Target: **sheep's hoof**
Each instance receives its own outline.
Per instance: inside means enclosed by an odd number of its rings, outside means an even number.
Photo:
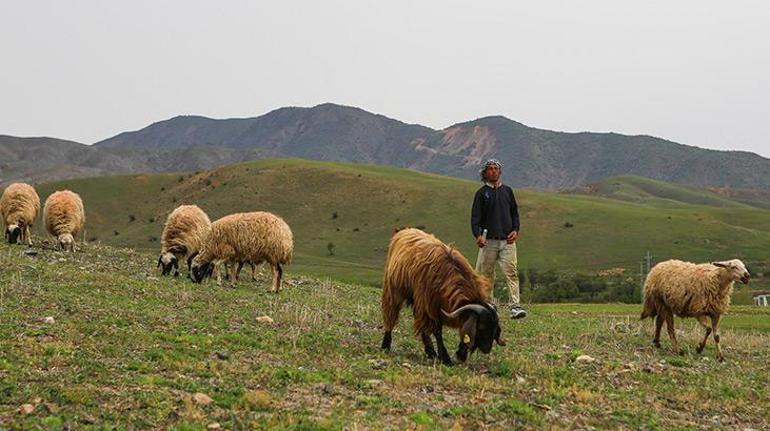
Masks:
[[[653,341],[652,343],[655,348],[661,348],[661,345],[659,341]]]
[[[696,353],[701,354],[703,352],[704,348],[705,347],[700,346],[696,348]]]
[[[677,354],[680,356],[685,356],[686,353],[684,349],[678,349]]]
[[[725,362],[725,361],[724,357],[720,355],[721,356],[717,356],[717,358],[716,358],[718,362],[723,363],[721,362]]]

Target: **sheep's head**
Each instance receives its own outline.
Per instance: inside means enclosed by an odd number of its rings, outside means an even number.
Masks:
[[[162,275],[167,275],[171,273],[172,269],[174,270],[174,276],[179,276],[178,267],[178,258],[174,254],[169,252],[165,252],[160,255],[158,260],[157,267],[162,267]]]
[[[23,228],[18,224],[12,224],[7,226],[5,232],[5,236],[7,239],[9,244],[15,244],[20,242],[20,238]]]
[[[63,234],[58,236],[58,242],[61,249],[65,251],[69,250],[70,251],[74,252],[74,248],[75,242],[73,235],[69,234]]]
[[[213,270],[214,264],[210,261],[206,261],[201,258],[201,255],[197,255],[192,261],[191,265],[190,276],[192,281],[197,283],[201,283],[205,277],[209,277],[213,274]]]
[[[743,284],[748,284],[750,279],[750,275],[744,264],[741,260],[737,259],[733,259],[733,260],[717,262],[712,262],[712,265],[728,270],[733,280],[740,280]]]
[[[501,337],[501,330],[496,308],[492,304],[486,303],[484,304],[468,304],[458,309],[451,313],[443,312],[447,318],[454,319],[459,319],[463,322],[459,330],[460,340],[456,354],[457,358],[460,362],[464,362],[477,348],[487,355],[491,350],[495,341],[500,345],[504,346],[505,342]]]

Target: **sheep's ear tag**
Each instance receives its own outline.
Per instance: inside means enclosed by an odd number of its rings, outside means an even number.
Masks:
[[[471,341],[470,336],[467,334],[465,334],[463,340],[463,342],[467,345],[469,345]]]

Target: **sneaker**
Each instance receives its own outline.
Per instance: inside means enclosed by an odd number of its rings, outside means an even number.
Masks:
[[[527,313],[520,305],[516,304],[512,304],[510,307],[510,314],[511,318],[516,319],[518,319],[523,318],[527,316]]]

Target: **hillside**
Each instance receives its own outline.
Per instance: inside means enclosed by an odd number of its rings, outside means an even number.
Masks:
[[[447,367],[426,360],[411,330],[411,313],[404,309],[391,354],[381,353],[379,289],[290,275],[280,296],[267,292],[268,278],[224,288],[177,279],[156,279],[152,253],[90,245],[74,256],[36,246],[36,257],[23,254],[24,247],[1,244],[0,253],[0,394],[0,426],[4,429],[158,429],[181,430],[230,429],[516,429],[520,428],[641,429],[767,429],[770,404],[767,357],[770,353],[769,310],[736,306],[723,319],[720,334],[727,363],[716,363],[712,341],[702,356],[693,352],[701,333],[692,320],[676,321],[684,356],[674,354],[666,338],[660,351],[649,346],[653,323],[638,321],[639,305],[534,305],[525,320],[500,319],[506,347],[495,346],[490,355],[474,354],[467,364]],[[455,331],[445,330],[445,341],[450,352],[459,341]],[[257,317],[268,314],[274,324],[257,323]],[[575,360],[585,354],[595,359],[588,364]]]
[[[387,244],[395,226],[418,226],[455,245],[474,263],[477,250],[470,237],[469,213],[476,182],[388,167],[282,159],[255,161],[196,173],[121,176],[70,180],[38,186],[42,200],[55,189],[69,188],[81,194],[87,207],[88,237],[108,244],[156,250],[166,216],[176,205],[198,203],[213,219],[238,211],[267,210],[283,216],[295,231],[296,257],[289,271],[379,285]],[[770,211],[739,204],[710,206],[666,199],[639,203],[602,197],[516,190],[523,224],[519,245],[521,269],[557,269],[589,271],[620,267],[636,272],[644,252],[650,251],[656,261],[674,257],[702,261],[737,257],[750,262],[766,262],[770,233]]]

